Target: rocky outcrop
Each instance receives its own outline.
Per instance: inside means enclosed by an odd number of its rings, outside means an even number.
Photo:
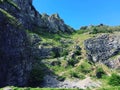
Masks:
[[[41,20],[41,16],[36,10],[33,6],[32,3],[33,0],[12,0],[18,5],[16,6],[20,7],[20,12],[16,12],[19,13],[18,17],[16,18],[18,18],[20,22],[22,22],[26,29],[31,30],[37,29],[35,28],[38,27],[42,27],[44,24],[42,18]]]
[[[94,62],[103,62],[107,60],[111,57],[118,54],[120,51],[120,38],[119,40],[120,36],[120,35],[114,34],[109,34],[111,35],[107,34],[106,34],[93,38],[86,40],[85,43],[84,43],[88,58],[90,60]]]
[[[42,14],[42,18],[46,26],[47,29],[48,27],[50,33],[51,32],[55,33],[62,32],[71,33],[75,30],[74,29],[64,23],[64,22],[60,17],[58,14],[54,14],[50,16],[46,14]]]

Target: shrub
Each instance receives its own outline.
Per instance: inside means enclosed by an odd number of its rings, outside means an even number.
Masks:
[[[75,55],[81,55],[81,50],[76,50],[75,53]]]
[[[77,72],[70,71],[70,76],[72,77],[79,78],[78,74],[77,73]]]
[[[68,65],[69,65],[73,66],[79,62],[77,59],[71,59],[69,60],[68,61]]]
[[[109,78],[109,80],[108,84],[114,86],[120,86],[120,75],[115,74],[111,74],[113,75]]]
[[[85,79],[85,76],[84,75],[77,72],[71,71],[70,72],[70,76],[75,78],[84,79]]]
[[[61,56],[65,56],[69,54],[68,52],[70,51],[67,50],[63,50],[63,53],[62,51]]]
[[[99,33],[98,29],[94,28],[90,34],[95,34]]]
[[[85,74],[90,73],[91,69],[91,65],[87,62],[83,62],[77,69],[78,71],[84,73]]]
[[[105,33],[113,33],[113,30],[109,30],[107,26],[97,26],[92,29],[91,30],[90,34]]]
[[[103,69],[104,68],[97,68],[96,73],[96,77],[98,78],[102,78],[103,75],[105,75],[105,73]]]

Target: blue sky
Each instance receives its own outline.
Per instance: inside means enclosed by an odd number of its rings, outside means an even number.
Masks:
[[[116,25],[120,25],[120,0],[33,0],[33,4],[37,10],[41,13],[47,13],[49,15],[56,13],[58,13],[60,16],[65,22],[67,24],[71,26],[76,29],[78,29],[82,26],[89,25],[96,25],[102,23],[108,25],[112,25],[112,26]]]

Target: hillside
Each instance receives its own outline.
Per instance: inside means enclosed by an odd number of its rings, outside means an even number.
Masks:
[[[119,89],[120,83],[120,47],[120,26],[109,26],[102,24],[95,26],[94,25],[81,27],[80,30],[75,30],[71,27],[64,23],[64,22],[57,13],[50,16],[46,14],[39,14],[35,9],[32,4],[32,0],[0,0],[0,87],[2,88],[8,86],[14,86],[9,88],[14,90],[19,89],[21,90],[22,88],[16,88],[18,87],[22,87],[26,90],[24,87],[32,87],[28,89],[35,90],[33,89],[42,90],[51,88],[53,90],[53,88],[60,88],[61,90],[65,90],[61,88],[66,88],[69,90],[75,88],[75,90],[83,89],[94,90],[92,89],[99,90],[108,90]],[[35,88],[39,86],[41,88]]]

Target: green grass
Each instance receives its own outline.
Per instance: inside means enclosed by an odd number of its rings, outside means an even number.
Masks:
[[[42,42],[40,43],[47,44],[49,46],[61,46],[62,48],[63,45],[60,41],[63,39],[71,39],[70,35],[61,33],[55,34],[46,32],[46,30],[41,28],[37,28],[33,31],[27,30],[27,33],[32,34],[37,34],[42,40]]]
[[[79,66],[77,66],[75,71],[80,72],[84,74],[87,74],[91,72],[92,70],[92,66],[86,61],[88,60],[84,60]]]
[[[11,0],[6,0],[6,1],[17,9],[20,10],[20,6],[19,8],[18,5]]]
[[[17,19],[6,11],[4,9],[0,8],[0,12],[4,15],[5,15],[5,16],[11,24],[19,26],[21,25],[20,21],[19,23]]]
[[[4,9],[0,8],[0,12],[2,12],[5,16],[11,20],[15,21],[16,20],[15,17],[10,14],[6,11]]]
[[[73,68],[71,66],[65,67],[57,65],[55,66],[48,65],[48,68],[53,71],[56,75],[60,75],[63,71],[64,72],[71,70]]]
[[[9,87],[13,89],[11,90],[84,90],[82,89],[72,89],[58,88],[43,88],[35,87],[37,88],[26,87],[22,88],[18,87]],[[120,86],[116,87],[107,86],[105,87],[93,89],[83,89],[86,90],[120,90]],[[0,90],[5,90],[2,88],[0,88]]]
[[[110,87],[103,87],[95,90],[120,90],[120,86],[113,87],[109,86]]]
[[[112,86],[120,86],[120,75],[113,73],[115,74],[112,74],[110,78],[109,77],[109,81],[108,84]]]

